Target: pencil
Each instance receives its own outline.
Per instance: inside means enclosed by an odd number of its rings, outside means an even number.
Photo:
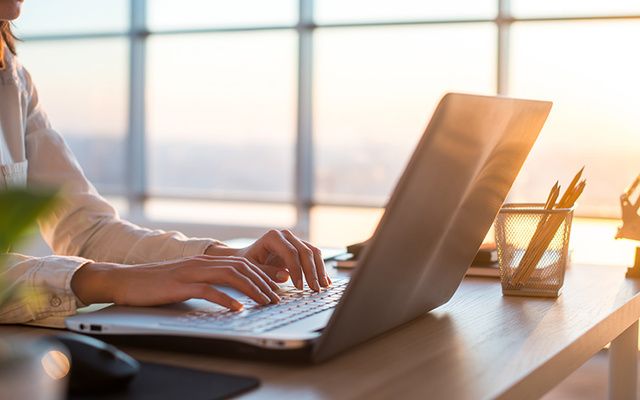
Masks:
[[[543,214],[540,219],[527,248],[512,278],[512,282],[518,282],[526,269],[527,261],[531,256],[531,253],[535,244],[539,238],[543,230],[545,223],[549,216],[548,214]],[[560,186],[558,180],[551,189],[544,207],[545,210],[552,210],[560,193]]]
[[[550,215],[548,214],[542,217],[526,251],[512,278],[512,283],[518,284],[526,281],[534,271],[537,264],[555,235],[555,233],[565,218],[561,215]],[[583,180],[579,185],[578,182],[584,170],[584,165],[574,177],[561,199],[558,205],[561,208],[571,208],[584,189],[585,181]],[[549,198],[544,208],[547,209]]]
[[[559,181],[556,181],[549,194],[547,200],[545,204],[545,209],[549,209],[553,208],[559,194],[560,188]]]
[[[565,219],[565,215],[557,214],[549,218],[542,232],[533,244],[530,258],[526,262],[525,266],[515,282],[517,284],[526,282],[534,271],[551,242]],[[582,193],[586,185],[586,180],[582,180],[576,187],[571,190],[567,189],[563,197],[565,200],[561,208],[572,208]]]
[[[579,179],[580,179],[585,168],[584,166],[583,166],[574,177],[568,187],[566,192],[564,194],[559,203],[561,204],[565,204],[578,183]]]

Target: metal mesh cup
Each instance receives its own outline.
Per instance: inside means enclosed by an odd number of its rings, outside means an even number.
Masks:
[[[569,238],[573,214],[573,208],[545,210],[544,204],[524,203],[517,204],[505,204],[498,214],[495,225],[495,231],[502,291],[504,295],[536,296],[543,297],[558,297],[563,284],[565,271],[568,261]],[[558,227],[553,236],[547,236],[548,246],[544,247],[545,241],[537,240],[537,244],[531,242],[535,232],[543,218],[547,219],[548,223],[554,222]],[[525,254],[530,245],[537,247],[539,257],[531,257],[530,253],[525,259]],[[522,272],[518,275],[519,267],[528,271],[523,280]],[[529,264],[530,268],[524,268],[523,264]],[[537,262],[533,268],[534,261],[539,258]]]

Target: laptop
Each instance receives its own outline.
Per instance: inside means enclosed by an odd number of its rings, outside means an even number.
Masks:
[[[480,245],[505,199],[551,108],[550,102],[450,93],[442,98],[392,194],[369,245],[360,258],[351,278],[335,279],[332,287],[319,293],[289,289],[283,292],[281,304],[257,306],[239,292],[226,288],[222,289],[246,304],[243,311],[231,312],[204,300],[192,300],[167,306],[151,307],[110,306],[99,311],[72,316],[66,319],[67,329],[98,336],[113,343],[222,354],[242,354],[271,360],[297,358],[318,362],[328,359],[356,345],[410,321],[447,302],[458,288]]]

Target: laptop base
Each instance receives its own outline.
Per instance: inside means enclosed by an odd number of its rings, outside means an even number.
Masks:
[[[299,348],[278,350],[263,348],[240,342],[208,338],[164,335],[103,335],[88,335],[119,347],[131,347],[171,352],[195,354],[238,359],[249,359],[253,361],[307,364],[311,362],[312,345]]]

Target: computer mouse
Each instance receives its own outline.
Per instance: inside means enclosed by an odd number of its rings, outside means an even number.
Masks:
[[[124,389],[140,370],[140,364],[129,355],[102,341],[88,336],[70,333],[55,335],[55,338],[68,348],[71,358],[71,369],[69,379],[69,392],[74,394],[83,393],[100,393],[117,391]]]

